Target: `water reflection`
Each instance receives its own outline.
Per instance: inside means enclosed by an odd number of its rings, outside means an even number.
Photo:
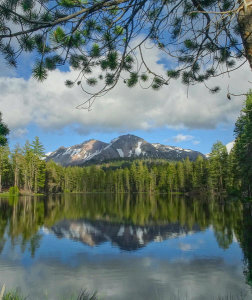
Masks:
[[[4,236],[6,229],[14,244],[16,238],[21,238],[23,247],[29,243],[33,252],[39,242],[38,230],[41,226],[46,227],[60,237],[65,237],[77,239],[92,246],[117,237],[119,245],[125,242],[128,246],[124,250],[134,250],[151,241],[158,239],[162,240],[174,236],[184,235],[189,232],[202,231],[212,225],[218,245],[226,250],[232,242],[234,234],[239,239],[246,236],[242,235],[243,227],[251,226],[247,220],[251,221],[251,217],[248,212],[240,202],[231,202],[226,205],[215,200],[205,201],[194,199],[187,199],[180,196],[170,198],[166,195],[154,196],[141,194],[133,196],[122,194],[112,196],[107,194],[85,195],[77,194],[75,195],[54,195],[47,198],[25,197],[19,199],[1,200],[0,205],[0,237],[2,242],[1,249],[3,248]]]
[[[178,223],[173,223],[165,225],[147,225],[143,226],[123,224],[116,223],[114,224],[107,221],[93,221],[79,220],[75,221],[65,220],[55,224],[51,229],[57,237],[65,237],[82,242],[90,246],[94,246],[106,242],[110,242],[115,246],[119,247],[120,249],[129,251],[136,250],[147,245],[150,241],[162,241],[167,239],[181,236],[198,231],[199,231],[199,227],[195,224],[190,231],[187,225],[182,226]]]
[[[212,299],[226,293],[239,293],[246,290],[247,299],[252,299],[245,283],[252,284],[252,225],[251,208],[239,202],[221,203],[214,199],[210,200],[194,199],[166,195],[154,196],[144,194],[132,196],[123,194],[116,195],[100,194],[90,195],[72,194],[43,197],[25,197],[18,199],[0,200],[0,254],[0,282],[3,274],[10,285],[26,287],[29,291],[34,284],[33,294],[39,299],[38,286],[52,288],[56,300],[59,295],[64,295],[64,289],[72,290],[87,286],[99,291],[104,298],[123,299],[135,298],[137,294],[142,299],[166,299],[165,295],[173,298],[178,291],[188,295],[188,299]],[[49,282],[50,277],[59,283],[57,288]],[[25,276],[21,283],[14,274]],[[219,291],[212,288],[219,282]],[[30,273],[32,277],[27,277],[27,265]],[[245,273],[245,280],[241,272]]]

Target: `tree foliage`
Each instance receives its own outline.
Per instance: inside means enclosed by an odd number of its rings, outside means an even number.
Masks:
[[[235,157],[237,162],[236,169],[240,177],[243,190],[247,192],[248,197],[252,197],[252,92],[247,97],[244,106],[238,119],[235,126],[235,131],[236,141],[234,151]]]
[[[28,141],[22,149],[16,148],[11,154],[7,147],[0,148],[0,160],[1,164],[0,173],[0,178],[2,178],[2,185],[5,190],[13,186],[17,186],[22,192],[29,193],[36,193],[40,192],[44,193],[81,192],[88,193],[92,192],[127,193],[140,193],[144,192],[151,193],[168,193],[177,192],[186,193],[190,192],[205,193],[217,193],[220,195],[238,188],[237,186],[228,186],[228,179],[233,177],[233,168],[227,169],[227,162],[228,156],[225,150],[225,146],[221,145],[221,150],[216,151],[214,145],[210,160],[208,160],[200,156],[193,162],[188,159],[176,162],[169,162],[165,160],[151,160],[119,161],[112,162],[100,165],[94,165],[83,167],[64,167],[59,165],[52,161],[45,162],[42,156],[38,155],[36,144],[39,143],[37,137],[31,145]]]
[[[2,120],[2,115],[0,111],[0,146],[5,146],[7,144],[7,140],[6,136],[9,134],[9,130],[7,126]]]
[[[66,64],[79,71],[77,78],[67,80],[66,85],[70,87],[77,83],[90,97],[85,103],[90,106],[95,98],[102,95],[110,90],[121,80],[129,87],[133,87],[139,84],[145,88],[151,87],[156,90],[169,83],[171,79],[181,78],[182,82],[187,85],[204,82],[210,78],[235,69],[248,60],[252,67],[252,40],[251,33],[252,29],[251,16],[252,11],[251,2],[247,0],[206,0],[202,1],[196,0],[176,1],[164,0],[34,0],[0,0],[0,51],[9,65],[16,66],[18,58],[21,52],[35,52],[37,59],[33,67],[33,76],[37,79],[42,81],[46,79],[49,71],[53,70],[59,66]],[[163,54],[169,67],[164,74],[157,73],[149,66],[148,51],[149,46],[157,47]],[[218,91],[220,87],[211,87],[210,91],[214,93]]]

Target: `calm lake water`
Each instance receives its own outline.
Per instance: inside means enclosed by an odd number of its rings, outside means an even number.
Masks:
[[[70,299],[82,289],[92,292],[97,290],[99,299],[175,299],[212,299],[246,299],[252,299],[252,208],[239,202],[221,203],[216,200],[191,199],[180,196],[114,195],[101,194],[91,195],[76,194],[72,195],[58,195],[46,197],[25,197],[17,199],[0,199],[0,284],[5,283],[8,289],[19,288],[27,299]]]

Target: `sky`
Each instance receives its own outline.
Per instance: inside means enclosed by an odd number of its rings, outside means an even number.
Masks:
[[[213,144],[218,140],[225,144],[234,140],[233,132],[235,122],[243,105],[244,97],[233,97],[229,101],[226,96],[228,91],[239,94],[247,92],[251,86],[252,77],[248,63],[234,72],[207,81],[208,87],[221,86],[221,92],[212,95],[202,83],[188,88],[178,80],[173,80],[168,86],[156,91],[137,86],[131,89],[121,82],[108,94],[96,100],[91,111],[75,108],[88,98],[79,87],[67,88],[63,83],[68,79],[75,79],[77,72],[67,67],[50,72],[47,80],[41,83],[32,78],[31,71],[34,57],[23,55],[20,60],[17,69],[10,69],[0,56],[0,110],[3,115],[3,119],[12,131],[9,137],[10,148],[17,144],[23,145],[26,140],[32,141],[38,135],[47,152],[51,152],[62,146],[69,146],[81,143],[89,139],[96,139],[107,142],[120,135],[131,133],[143,138],[149,142],[153,142],[196,150],[205,154],[210,152]],[[158,49],[152,48],[144,52],[150,66],[158,72],[164,73],[167,68],[167,63],[163,58]]]

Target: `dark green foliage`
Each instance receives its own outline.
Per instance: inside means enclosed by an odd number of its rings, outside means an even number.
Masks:
[[[60,5],[66,8],[71,8],[77,6],[75,5],[80,5],[81,3],[81,1],[79,0],[60,0],[59,3]]]
[[[161,78],[156,76],[156,78],[155,76],[153,80],[152,87],[155,91],[156,90],[160,89],[163,85],[165,81]]]
[[[211,179],[213,186],[213,188],[220,192],[221,191],[226,190],[227,186],[228,177],[232,175],[228,173],[228,155],[226,147],[220,142],[218,141],[213,145],[212,150],[210,154],[210,160],[209,158],[210,164]]]
[[[4,123],[3,123],[2,119],[2,115],[0,111],[0,146],[5,146],[7,144],[7,140],[6,136],[9,134],[9,130],[6,124]]]
[[[148,80],[148,75],[144,74],[142,74],[141,77],[140,77],[143,82],[149,81]]]
[[[74,69],[78,69],[80,68],[80,64],[82,60],[81,56],[76,54],[72,54],[74,55],[71,55],[69,62],[71,67]]]
[[[97,83],[97,79],[95,78],[88,78],[87,80],[87,84],[91,86],[95,86]]]
[[[127,70],[128,71],[129,71],[133,68],[134,58],[130,55],[129,55],[125,57],[123,64],[123,69]]]
[[[197,48],[198,46],[193,40],[189,39],[188,39],[184,41],[184,44],[187,49],[191,49],[192,50]]]
[[[39,81],[43,81],[47,78],[48,74],[46,69],[42,62],[40,62],[38,61],[32,71],[33,77]]]
[[[180,76],[180,71],[172,70],[168,70],[167,72],[167,76],[171,78],[176,79]]]
[[[3,55],[6,61],[10,66],[15,67],[17,66],[15,55],[15,51],[13,47],[8,43],[9,44],[2,44],[0,41],[0,51]]]
[[[23,35],[25,36],[22,36],[20,40],[22,44],[23,49],[28,52],[32,52],[30,51],[34,50],[35,46],[35,43],[34,38],[31,38],[27,35]]]
[[[74,82],[70,80],[66,80],[65,83],[66,86],[70,88],[74,85]]]
[[[111,70],[115,70],[117,68],[118,64],[117,60],[118,58],[118,53],[114,51],[112,51],[108,53],[107,58],[107,62],[108,66],[110,69]]]
[[[27,193],[36,193],[44,191],[45,181],[45,168],[46,164],[44,160],[44,149],[39,140],[37,136],[32,143],[26,142],[25,146],[21,149],[20,147],[16,147],[12,154],[9,150],[7,146],[3,147],[0,147],[0,193],[4,189],[9,189],[9,194],[12,196],[17,195],[19,190],[23,190]]]
[[[211,166],[211,162],[199,156],[195,163],[188,160],[180,162],[170,162],[159,160],[145,160],[109,162],[103,165],[97,166],[93,165],[85,167],[63,167],[59,166],[52,161],[47,163],[46,170],[46,174],[45,191],[49,193],[66,191],[71,192],[150,192],[148,193],[157,192],[167,193],[172,192],[190,192],[194,191],[201,192],[225,192],[227,183],[220,186],[218,174],[213,171],[216,165]],[[227,169],[227,176],[231,175]]]
[[[114,84],[114,74],[112,73],[106,73],[105,78],[106,85],[110,86]]]
[[[134,72],[132,72],[131,74],[130,72],[130,77],[127,81],[127,85],[128,87],[132,87],[136,85],[138,81],[138,74]]]
[[[241,114],[236,123],[234,133],[235,131],[236,141],[234,151],[236,162],[237,160],[236,173],[237,171],[241,180],[242,189],[246,192],[248,197],[252,197],[252,92],[247,97],[245,102],[244,107],[241,112]]]
[[[90,54],[91,57],[99,57],[100,55],[100,48],[98,44],[94,44],[92,47]]]
[[[53,70],[59,65],[62,63],[62,59],[59,55],[56,55],[52,56],[48,56],[45,60],[45,68],[49,70]]]
[[[24,12],[29,11],[33,8],[34,2],[33,0],[23,0],[21,4],[24,11]]]

